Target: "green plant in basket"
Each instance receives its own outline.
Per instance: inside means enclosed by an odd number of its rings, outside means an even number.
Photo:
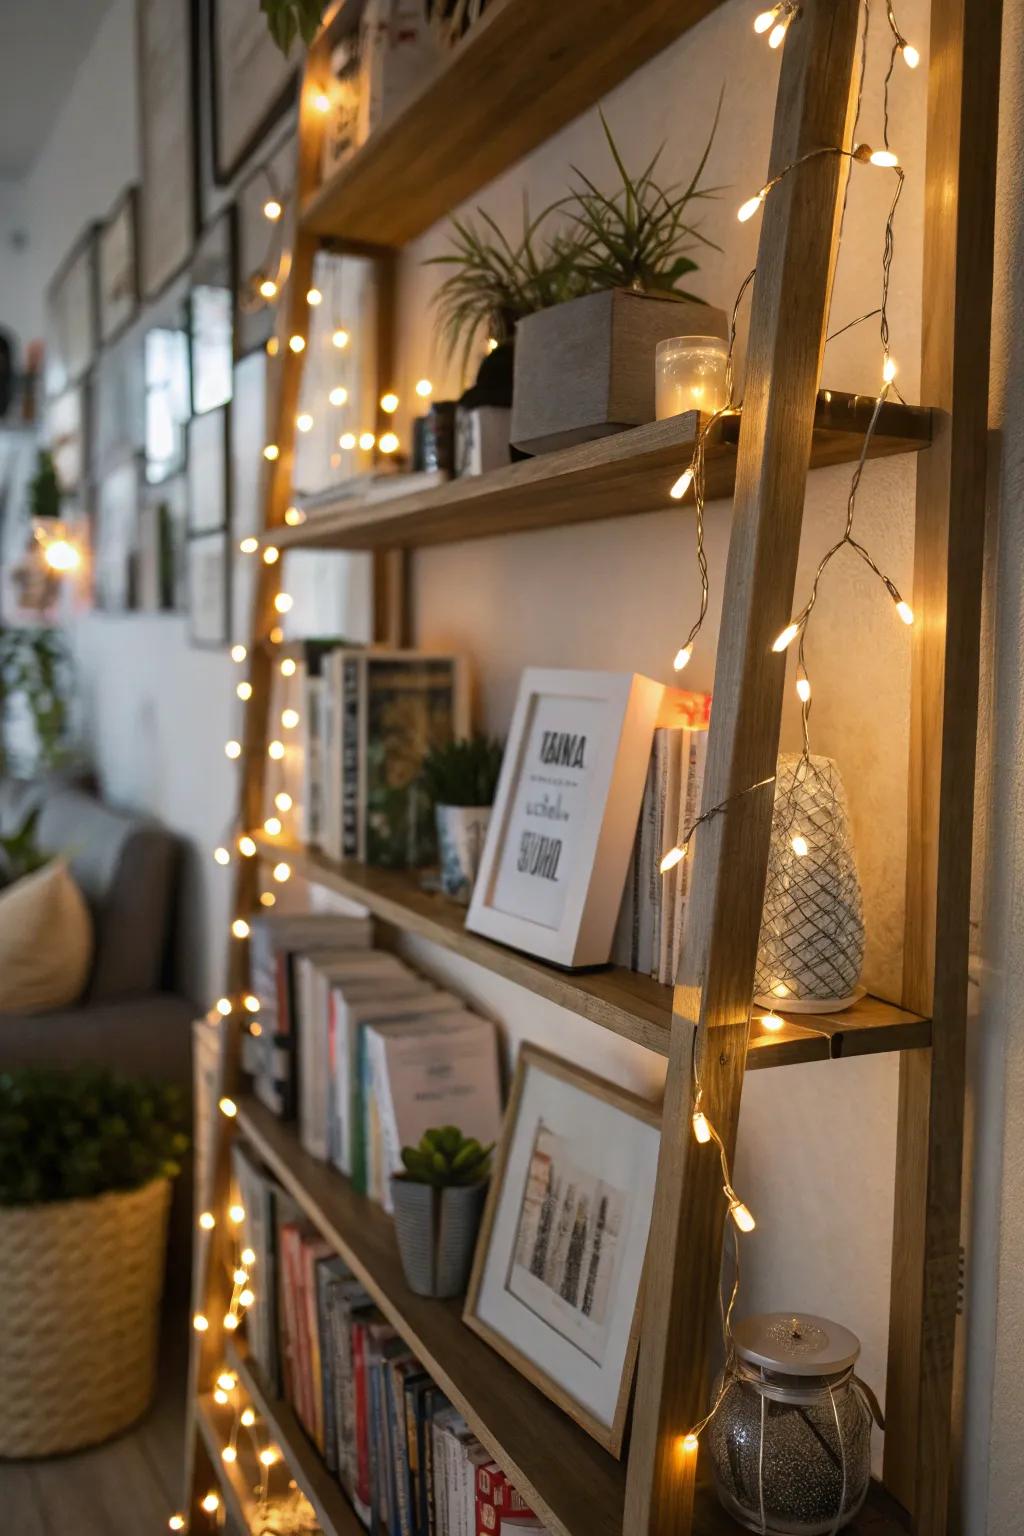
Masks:
[[[109,1192],[136,1189],[159,1177],[171,1177],[178,1173],[188,1145],[182,1097],[175,1087],[125,1078],[98,1068],[86,1067],[73,1070],[26,1068],[0,1074],[0,1206],[16,1206],[92,1197]]]
[[[493,804],[504,748],[500,740],[482,735],[475,735],[468,738],[453,741],[434,747],[424,759],[421,772],[424,787],[432,805],[463,807],[485,807]]]
[[[478,1184],[489,1177],[494,1142],[485,1148],[477,1139],[465,1137],[455,1125],[426,1130],[417,1146],[403,1147],[401,1154],[406,1176],[410,1180],[440,1189]]]
[[[654,175],[664,147],[664,143],[638,177],[629,174],[604,115],[600,114],[607,143],[622,184],[613,194],[606,194],[578,168],[572,168],[580,184],[565,206],[576,227],[576,278],[582,293],[621,288],[684,299],[695,297],[679,287],[680,280],[699,266],[691,253],[701,246],[719,250],[693,223],[693,210],[700,200],[715,197],[721,188],[700,186],[717,128],[722,102],[721,94],[710,133],[697,167],[685,187],[660,185]]]

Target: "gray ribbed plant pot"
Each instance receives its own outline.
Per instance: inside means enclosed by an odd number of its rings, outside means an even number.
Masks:
[[[487,1180],[471,1185],[438,1189],[402,1176],[394,1176],[391,1183],[398,1245],[407,1283],[417,1295],[441,1298],[460,1295],[466,1291],[487,1188]]]

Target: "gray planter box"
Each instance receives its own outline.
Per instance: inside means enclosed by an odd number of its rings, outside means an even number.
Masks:
[[[526,317],[517,324],[511,438],[514,447],[530,453],[543,453],[655,420],[655,352],[658,341],[680,335],[728,336],[725,312],[703,304],[654,297],[622,288],[585,296]]]

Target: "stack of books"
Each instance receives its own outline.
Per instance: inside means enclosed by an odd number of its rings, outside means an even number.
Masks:
[[[681,723],[656,728],[639,821],[613,946],[613,962],[669,985],[674,982],[680,960],[683,926],[692,866],[689,855],[663,876],[659,868],[663,855],[683,841],[700,813],[706,756],[709,696],[680,694],[673,696],[673,704],[692,700],[686,709],[679,708]]]
[[[377,1536],[524,1536],[545,1531],[459,1414],[383,1316],[353,1274],[242,1143],[232,1150],[238,1196],[245,1208],[244,1238],[256,1255],[252,1270],[256,1300],[246,1316],[249,1353],[276,1394],[285,1398],[366,1525]]]
[[[353,647],[340,640],[319,639],[303,642],[289,649],[295,670],[276,676],[271,706],[271,724],[280,725],[284,755],[268,775],[266,815],[274,815],[277,796],[284,790],[294,810],[294,828],[302,841],[335,859],[355,859],[384,867],[415,867],[431,861],[435,848],[433,810],[419,780],[425,753],[469,732],[467,671],[459,656]]]
[[[301,1143],[312,1156],[333,1163],[357,1189],[391,1210],[390,1178],[401,1169],[401,1148],[418,1142],[427,1128],[456,1123],[465,1135],[486,1144],[497,1139],[501,1120],[500,1074],[496,1026],[465,1008],[459,999],[416,973],[393,952],[373,948],[370,919],[310,914],[263,913],[253,919],[250,938],[251,990],[258,1000],[260,1034],[253,1047],[255,1092],[276,1115],[297,1119]]]

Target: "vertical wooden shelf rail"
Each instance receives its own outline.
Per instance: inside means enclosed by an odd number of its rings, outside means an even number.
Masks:
[[[915,526],[914,627],[903,1003],[933,1017],[932,1047],[901,1055],[886,1411],[884,1478],[889,1489],[913,1515],[917,1536],[946,1536],[955,1453],[951,1433],[960,1241],[969,916],[985,492],[994,218],[1002,0],[933,0],[931,8],[924,244],[921,397],[936,409],[934,443],[918,458]]]
[[[743,793],[775,772],[786,664],[771,648],[791,612],[832,263],[841,156],[827,153],[808,159],[778,184],[764,207],[753,300],[734,506],[715,674],[716,707],[710,732],[704,809],[737,795],[727,814],[708,823],[698,835],[681,970],[675,991],[659,1165],[651,1231],[624,1525],[631,1536],[684,1536],[691,1528],[697,1457],[683,1450],[681,1438],[705,1411],[726,1212],[718,1153],[713,1144],[698,1148],[692,1134],[693,1050],[701,1050],[704,1103],[732,1157],[743,1080],[773,802],[772,786]],[[768,175],[775,176],[813,149],[844,145],[857,39],[858,0],[805,0],[788,33],[782,66]]]

